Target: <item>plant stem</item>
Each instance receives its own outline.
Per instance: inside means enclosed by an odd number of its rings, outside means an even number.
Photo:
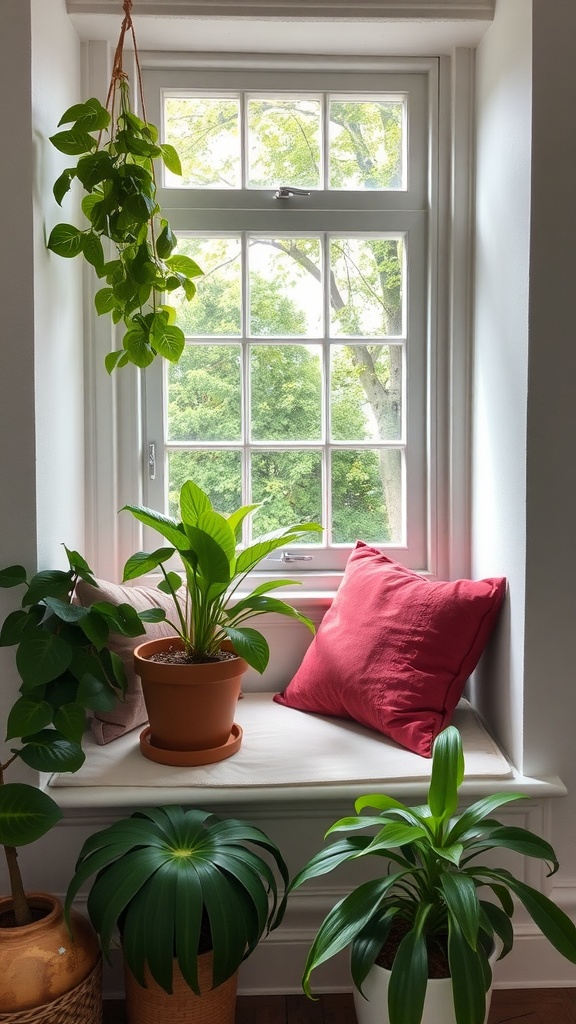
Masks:
[[[33,919],[31,911],[27,901],[23,885],[22,878],[18,863],[18,855],[15,847],[4,846],[4,850],[8,869],[16,926],[20,927],[32,923]]]

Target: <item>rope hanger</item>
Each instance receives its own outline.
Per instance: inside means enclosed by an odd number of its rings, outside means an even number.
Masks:
[[[128,30],[132,36],[134,55],[137,71],[138,89],[141,107],[142,119],[146,121],[145,105],[141,69],[135,32],[131,15],[134,0],[123,0],[124,17],[122,23],[118,42],[115,52],[110,83],[106,103],[106,109],[113,113],[115,87],[119,81],[128,79],[128,75],[123,68],[123,58],[125,37]]]

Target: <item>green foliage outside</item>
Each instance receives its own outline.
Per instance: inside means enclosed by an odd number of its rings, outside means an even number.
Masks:
[[[178,322],[188,337],[203,339],[203,343],[188,345],[179,363],[169,368],[168,419],[170,441],[202,443],[204,451],[180,450],[169,456],[169,504],[174,514],[179,490],[187,478],[195,479],[223,512],[240,504],[242,420],[240,393],[242,373],[250,373],[251,408],[247,417],[251,439],[259,447],[251,457],[250,500],[265,503],[254,517],[254,530],[270,531],[290,519],[326,521],[322,501],[321,415],[323,391],[321,348],[312,341],[320,335],[322,262],[319,237],[251,237],[249,244],[249,308],[246,316],[250,335],[263,343],[250,345],[249,366],[242,367],[240,340],[242,315],[241,256],[239,238],[180,239],[179,251],[202,265],[206,274],[198,284],[199,302],[178,306]],[[339,446],[326,470],[330,477],[333,543],[352,543],[358,538],[373,542],[400,541],[402,530],[402,476],[400,451],[378,448],[378,442],[402,439],[402,347],[385,342],[403,331],[403,243],[401,237],[335,237],[330,243],[330,335],[334,339],[330,375],[330,435]],[[329,182],[332,188],[373,189],[402,187],[403,106],[399,100],[351,102],[336,99],[331,105]],[[248,105],[250,185],[263,188],[284,183],[313,188],[321,186],[320,104],[316,99],[279,97],[252,97]],[[167,137],[180,153],[185,186],[239,187],[239,109],[235,100],[170,98],[167,109]],[[214,444],[239,442],[237,451],[221,451]],[[299,451],[275,451],[274,444],[296,445]],[[354,442],[372,441],[372,448],[354,447]],[[280,339],[273,348],[266,340]]]

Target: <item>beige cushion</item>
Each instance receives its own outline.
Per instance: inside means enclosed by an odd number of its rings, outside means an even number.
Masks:
[[[92,730],[97,743],[105,744],[140,726],[147,721],[147,714],[138,676],[134,672],[133,653],[136,646],[148,639],[153,639],[174,634],[174,629],[167,621],[156,623],[145,623],[145,634],[134,638],[115,633],[110,634],[108,647],[123,660],[127,678],[127,690],[124,701],[119,701],[111,712],[95,712],[91,722]],[[106,601],[116,605],[127,602],[138,612],[154,607],[161,607],[169,617],[175,616],[172,598],[154,587],[117,585],[103,580],[98,580],[98,589],[79,579],[73,599],[85,608],[98,601]]]

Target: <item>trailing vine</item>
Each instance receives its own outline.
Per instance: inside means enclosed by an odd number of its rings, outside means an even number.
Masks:
[[[185,336],[176,323],[176,309],[162,301],[162,296],[181,290],[189,301],[197,293],[194,279],[203,273],[191,258],[174,252],[178,242],[157,202],[154,160],[159,158],[173,174],[182,174],[179,155],[173,146],[159,143],[159,130],[145,119],[140,71],[138,67],[143,119],[132,110],[128,77],[121,67],[125,31],[132,26],[130,15],[131,0],[124,0],[125,12],[106,107],[96,97],[70,107],[61,118],[58,127],[67,126],[49,139],[64,154],[79,157],[75,166],[64,169],[52,188],[59,206],[76,178],[86,192],[81,205],[88,224],[84,230],[63,222],[54,226],[47,247],[61,257],[72,258],[82,254],[104,284],[94,295],[97,315],[110,314],[115,325],[123,322],[126,328],[121,349],[108,353],[104,362],[109,373],[129,363],[144,368],[158,355],[176,363],[184,350]],[[110,242],[115,252],[110,260]]]

